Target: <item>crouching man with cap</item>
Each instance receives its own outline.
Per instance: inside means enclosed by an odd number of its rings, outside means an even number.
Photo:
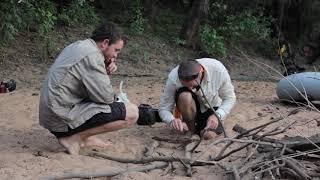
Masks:
[[[236,102],[236,98],[233,86],[228,72],[222,63],[214,59],[206,58],[184,61],[170,72],[167,79],[163,94],[161,96],[160,101],[159,112],[161,119],[171,127],[179,132],[189,131],[193,134],[203,135],[204,139],[210,139],[223,132],[223,127],[221,123],[230,112]]]

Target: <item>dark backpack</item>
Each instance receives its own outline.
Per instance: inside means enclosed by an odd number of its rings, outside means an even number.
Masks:
[[[139,117],[137,121],[137,124],[140,125],[148,125],[150,126],[156,123],[157,122],[162,122],[162,121],[159,115],[158,109],[152,108],[152,106],[147,104],[141,104],[138,106],[139,112]]]

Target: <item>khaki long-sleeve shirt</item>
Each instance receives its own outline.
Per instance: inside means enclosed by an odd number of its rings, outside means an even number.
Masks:
[[[57,58],[51,67],[45,80],[42,86],[39,107],[39,119],[40,125],[52,131],[59,132],[64,132],[68,130],[68,126],[73,129],[79,126],[96,114],[102,112],[110,114],[111,110],[109,105],[114,101],[114,92],[105,68],[104,57],[101,51],[92,39],[86,39],[88,40],[78,41],[66,47]]]
[[[236,102],[236,98],[234,90],[234,86],[232,85],[230,77],[228,72],[221,62],[214,59],[207,58],[197,59],[197,61],[203,66],[205,73],[204,77],[201,83],[201,87],[204,92],[204,95],[200,90],[196,92],[198,99],[200,103],[201,112],[205,112],[210,106],[206,102],[204,96],[205,94],[207,99],[212,107],[219,107],[216,112],[216,113],[220,115],[222,121],[226,116],[230,112]],[[174,118],[172,112],[175,105],[175,96],[176,90],[183,86],[182,85],[178,77],[178,65],[169,73],[164,90],[163,94],[161,95],[159,109],[159,114],[162,120],[169,125]]]

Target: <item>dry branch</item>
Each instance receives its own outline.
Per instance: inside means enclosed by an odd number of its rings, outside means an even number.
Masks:
[[[151,138],[158,141],[168,142],[166,143],[181,144],[187,144],[195,141],[197,140],[188,138],[180,139],[182,138],[178,139],[167,138],[159,137],[156,136]]]
[[[299,107],[288,112],[287,116],[282,117],[282,116],[264,124],[258,126],[251,129],[247,130],[243,128],[242,129],[240,125],[235,125],[233,129],[233,130],[239,132],[237,133],[241,133],[235,137],[234,138],[234,139],[238,139],[243,137],[253,131],[258,130],[256,133],[253,134],[257,137],[253,139],[257,139],[265,141],[275,142],[277,142],[272,139],[266,138],[261,139],[263,138],[261,137],[259,138],[255,135],[269,125],[279,121],[291,115],[296,114],[301,110]],[[228,153],[228,155],[223,155],[226,150],[233,142],[232,140],[225,145],[214,159],[214,160],[218,161],[221,160],[235,152],[236,152],[248,146],[246,145],[238,149],[233,151],[232,153]]]
[[[112,177],[120,174],[132,172],[141,172],[148,171],[150,170],[163,168],[167,166],[169,164],[165,162],[159,162],[151,165],[147,165],[143,167],[139,167],[130,169],[119,169],[107,172],[91,172],[93,173],[87,172],[78,172],[66,173],[59,176],[46,177],[43,179],[50,180],[59,180],[63,179],[82,178],[89,178],[108,177]]]
[[[196,143],[198,144],[194,144],[196,145],[190,150],[191,152],[192,153],[193,153],[203,140],[204,138],[204,134],[205,134],[207,130],[203,130],[203,131],[200,136],[200,140]]]
[[[234,179],[237,180],[241,180],[241,178],[237,168],[235,167],[237,166],[232,166],[232,171],[234,175]]]
[[[285,162],[287,166],[296,172],[301,178],[301,179],[306,180],[307,180],[311,179],[312,178],[308,175],[302,170],[300,169],[302,168],[297,167],[296,163],[293,163],[295,162],[291,159],[284,159]]]
[[[191,143],[185,146],[185,151],[186,167],[185,165],[186,169],[186,173],[188,177],[191,177],[192,176],[192,172],[191,163],[190,163],[192,158],[192,154],[191,150],[196,146],[192,143]]]
[[[116,157],[102,153],[93,151],[91,151],[86,154],[89,156],[94,157],[98,157],[110,160],[115,161],[122,163],[142,164],[144,164],[153,162],[157,161],[170,162],[180,162],[181,160],[185,162],[189,161],[188,160],[184,158],[176,157],[143,157],[139,159],[132,159],[120,157]],[[217,165],[218,163],[219,162],[209,161],[196,160],[196,161],[191,162],[191,166],[198,166],[213,165]]]

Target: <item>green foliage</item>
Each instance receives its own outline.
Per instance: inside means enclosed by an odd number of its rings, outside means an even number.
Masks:
[[[234,42],[241,38],[242,37],[249,37],[254,38],[258,40],[262,39],[266,39],[270,34],[270,28],[266,28],[270,26],[270,19],[267,18],[261,15],[255,15],[251,10],[247,10],[240,13],[241,14],[227,16],[225,24],[223,26],[219,27],[219,31],[226,37],[233,42]]]
[[[224,56],[227,52],[226,45],[226,41],[230,44],[236,44],[242,42],[243,40],[247,41],[249,38],[253,43],[257,43],[260,41],[265,40],[269,37],[271,30],[267,27],[270,27],[271,22],[272,18],[264,16],[262,8],[254,7],[248,5],[248,10],[244,7],[238,12],[237,1],[232,2],[224,0],[219,0],[211,3],[210,6],[208,18],[203,29],[200,31],[201,41],[203,43],[204,49],[209,53],[217,53]],[[252,1],[251,5],[255,3]]]
[[[36,12],[34,14],[34,19],[30,19],[30,22],[34,21],[38,26],[38,29],[40,36],[45,36],[54,29],[54,25],[55,25],[57,19],[55,15],[55,8],[53,4],[49,1],[47,0],[44,0],[40,1],[35,1],[33,5],[33,9],[36,10],[30,12],[30,8],[28,11],[28,14],[32,15],[32,12]]]
[[[175,44],[180,45],[186,45],[186,40],[179,38],[174,38],[173,40]]]
[[[167,40],[172,43],[182,45],[186,44],[186,41],[178,38],[179,34],[178,36],[180,30],[183,23],[184,16],[183,14],[179,14],[169,9],[161,9],[161,10],[157,12],[157,16],[155,16],[155,18],[153,22],[153,24],[149,24],[152,26],[150,30],[152,31],[152,35],[160,38],[163,39]]]
[[[54,1],[48,0],[43,0],[39,1],[35,0],[25,0],[21,1],[13,0],[0,1],[0,32],[3,43],[14,39],[18,32],[22,32],[31,30],[39,33],[40,38],[43,38],[49,34],[54,28],[58,20],[65,22],[65,24],[70,25],[74,25],[77,23],[87,23],[98,22],[99,19],[95,13],[93,6],[90,5],[88,1],[84,0],[73,0],[71,4],[60,14],[57,13],[56,5]]]
[[[72,2],[67,8],[63,9],[62,13],[58,15],[58,20],[69,26],[79,24],[84,24],[91,23],[96,24],[100,20],[96,13],[94,8],[88,1],[84,0],[73,0]]]
[[[21,25],[23,21],[22,20],[21,16],[21,12],[20,12],[16,1],[14,0],[8,0],[5,2],[0,2],[0,22],[1,26],[0,27],[0,31],[2,39],[0,40],[5,41],[12,40],[18,32],[22,25]]]
[[[34,0],[22,1],[19,4],[17,1],[9,0],[11,1],[0,2],[1,12],[1,17],[5,17],[0,20],[3,25],[0,30],[3,35],[4,40],[12,40],[16,34],[20,31],[24,31],[32,28],[32,29],[36,28],[41,36],[45,35],[53,29],[56,20],[56,16],[54,15],[55,11],[55,6],[51,1],[47,0],[38,1]]]
[[[140,0],[134,0],[132,10],[132,14],[133,14],[132,18],[131,27],[131,32],[141,35],[144,31],[145,30],[144,25],[145,27],[146,20],[147,19],[143,18],[143,13],[142,15],[143,8]]]
[[[226,49],[223,36],[219,35],[215,29],[207,25],[206,25],[201,29],[200,34],[200,38],[203,45],[203,47],[206,52],[220,55],[224,57],[226,54],[227,49]]]

